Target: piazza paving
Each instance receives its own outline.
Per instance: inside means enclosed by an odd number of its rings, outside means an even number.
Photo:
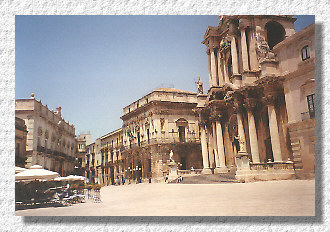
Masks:
[[[283,180],[281,181],[276,181],[245,183],[209,184],[180,184],[150,183],[135,184],[120,186],[109,186],[101,188],[101,203],[95,203],[89,199],[87,202],[65,207],[54,207],[22,210],[15,211],[16,216],[315,216],[315,180]]]

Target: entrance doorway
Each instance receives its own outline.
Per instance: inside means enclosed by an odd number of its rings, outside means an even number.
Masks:
[[[183,126],[179,126],[179,141],[181,142],[185,142],[185,127]]]
[[[180,162],[182,166],[179,168],[182,170],[187,170],[186,163],[186,157],[182,157],[180,161]]]

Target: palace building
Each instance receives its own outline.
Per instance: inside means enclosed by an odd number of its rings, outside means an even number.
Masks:
[[[121,118],[123,121],[123,146],[122,157],[124,161],[125,171],[133,173],[134,177],[151,178],[157,179],[163,177],[163,173],[168,172],[167,162],[169,158],[170,151],[172,150],[174,155],[173,158],[178,164],[179,169],[185,170],[193,168],[198,169],[202,168],[201,150],[199,138],[198,115],[194,111],[197,105],[197,95],[196,93],[170,88],[161,88],[155,90],[134,102],[124,108],[124,113]]]
[[[58,172],[62,176],[68,175],[74,173],[74,165],[76,150],[75,131],[75,127],[64,120],[61,114],[61,107],[58,107],[56,111],[50,110],[48,109],[47,105],[43,105],[42,102],[35,99],[34,94],[31,94],[31,99],[16,99],[15,104],[15,113],[16,117],[24,120],[26,127],[27,134],[26,135],[26,154],[23,155],[26,157],[26,167],[28,168],[33,165],[37,164],[42,166],[46,169]],[[16,137],[20,135],[16,132]]]
[[[315,92],[315,50],[314,43],[315,25],[311,25],[303,30],[295,33],[294,26],[295,17],[289,16],[220,16],[219,26],[213,27],[208,27],[202,43],[206,45],[209,64],[209,88],[207,94],[199,93],[197,110],[199,114],[203,163],[203,173],[219,173],[231,171],[236,171],[236,178],[244,181],[255,180],[284,179],[294,176],[314,174],[315,112],[314,106]]]

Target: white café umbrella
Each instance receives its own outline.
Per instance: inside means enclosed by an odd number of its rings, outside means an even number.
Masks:
[[[28,170],[28,169],[20,167],[15,166],[15,174]]]
[[[68,180],[67,177],[58,177],[54,178],[54,181],[67,181]]]
[[[37,179],[46,180],[50,180],[55,178],[59,176],[59,173],[47,170],[42,168],[42,166],[38,165],[33,165],[28,170],[15,174],[15,180],[33,180]]]
[[[64,178],[68,179],[66,180],[72,181],[85,180],[85,177],[84,176],[70,175]]]

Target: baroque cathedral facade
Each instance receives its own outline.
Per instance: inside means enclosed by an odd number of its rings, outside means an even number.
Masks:
[[[290,178],[294,175],[306,175],[314,173],[315,146],[315,111],[314,107],[315,91],[315,55],[314,40],[315,28],[314,24],[296,33],[294,29],[295,18],[291,16],[220,16],[220,21],[218,27],[208,27],[203,42],[207,48],[210,87],[205,95],[200,91],[198,96],[199,100],[198,106],[203,163],[203,173],[221,173],[231,171],[236,171],[236,178],[245,181],[253,179],[259,180],[282,179]]]

